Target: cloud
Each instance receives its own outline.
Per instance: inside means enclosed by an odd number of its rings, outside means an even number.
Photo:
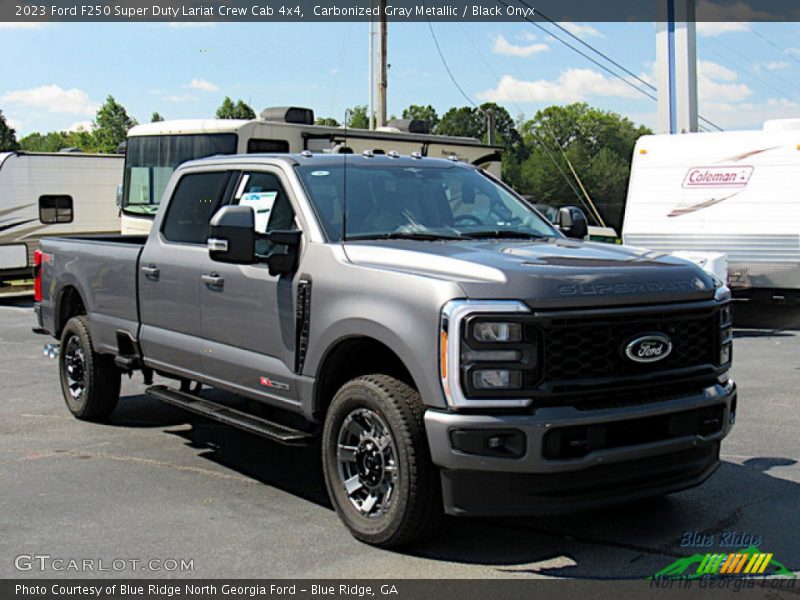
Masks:
[[[92,121],[85,120],[83,121],[79,121],[72,124],[66,131],[69,132],[74,132],[82,130],[85,131],[91,131],[92,127]]]
[[[780,61],[773,61],[766,64],[765,66],[768,70],[773,71],[782,70],[787,68],[790,66],[788,62]]]
[[[594,37],[605,37],[603,34],[591,25],[575,23],[576,22],[561,22],[559,25],[575,36]]]
[[[0,22],[0,29],[37,29],[41,28],[46,24],[38,22]]]
[[[519,35],[519,39],[522,39],[528,41],[535,41],[538,39],[537,35],[527,31]]]
[[[189,83],[187,87],[191,89],[209,92],[215,92],[219,90],[218,86],[208,81],[203,79],[199,79],[195,78]]]
[[[608,78],[602,74],[591,69],[568,69],[561,72],[558,80],[543,80],[529,81],[521,80],[509,75],[503,76],[495,89],[487,90],[478,94],[480,100],[499,102],[546,102],[567,103],[585,100],[592,97],[643,98],[638,92],[620,80]]]
[[[748,85],[737,82],[738,74],[730,69],[712,61],[700,60],[698,64],[698,94],[700,102],[709,102],[718,101],[730,103],[743,101],[753,95],[753,91]]]
[[[494,42],[493,53],[508,56],[527,57],[537,53],[544,52],[549,50],[549,45],[542,43],[537,43],[526,45],[516,45],[508,41],[503,35],[499,35]]]
[[[698,21],[696,24],[696,33],[702,37],[716,37],[728,33],[749,31],[749,26],[747,23],[739,22],[702,22]]]
[[[696,22],[703,22],[707,25],[743,25],[746,29],[750,28],[744,22],[767,21],[775,21],[775,15],[752,8],[749,3],[739,0],[735,2],[728,2],[724,4],[709,0],[700,0],[696,5]],[[741,31],[745,29],[731,29],[728,31]]]
[[[194,96],[186,94],[183,95],[173,94],[171,95],[166,95],[162,97],[162,100],[173,103],[188,102],[195,101],[196,99]]]
[[[99,109],[99,104],[92,102],[86,92],[76,88],[66,90],[57,85],[53,84],[28,89],[11,91],[0,96],[0,101],[30,108],[44,109],[52,113],[59,113],[85,115],[92,115]]]

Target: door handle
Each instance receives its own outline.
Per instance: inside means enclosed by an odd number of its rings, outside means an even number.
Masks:
[[[146,278],[153,281],[157,281],[159,279],[160,271],[156,265],[151,264],[151,265],[142,266],[141,270],[145,275]]]
[[[215,272],[210,274],[205,274],[201,276],[201,280],[209,287],[223,288],[224,284],[224,278]]]

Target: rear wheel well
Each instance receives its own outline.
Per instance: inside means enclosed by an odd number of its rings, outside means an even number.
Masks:
[[[399,356],[386,345],[372,338],[364,337],[354,337],[341,341],[327,353],[317,379],[315,397],[315,417],[322,420],[335,394],[346,382],[363,375],[372,374],[381,374],[388,375],[406,383],[413,388],[418,389],[410,373]]]
[[[76,288],[72,286],[66,286],[62,291],[57,306],[56,335],[59,337],[63,329],[66,324],[72,317],[87,314],[84,302],[80,294]]]

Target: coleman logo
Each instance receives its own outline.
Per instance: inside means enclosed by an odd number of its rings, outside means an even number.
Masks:
[[[683,188],[741,188],[747,186],[753,172],[753,166],[715,166],[713,167],[693,167],[688,170],[682,185]]]
[[[625,354],[631,361],[642,363],[649,363],[659,361],[667,357],[670,353],[672,349],[672,344],[670,338],[665,335],[656,333],[640,336],[630,341],[625,348]]]

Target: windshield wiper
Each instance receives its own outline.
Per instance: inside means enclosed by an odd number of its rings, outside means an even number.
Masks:
[[[465,236],[461,236],[445,234],[441,234],[422,232],[386,232],[388,233],[374,234],[352,235],[347,235],[347,241],[376,240],[416,240],[427,241],[450,240],[458,240],[469,239]]]
[[[498,239],[507,238],[530,239],[543,239],[553,237],[552,235],[510,230],[488,230],[484,231],[470,231],[463,234],[464,237],[476,239]]]

